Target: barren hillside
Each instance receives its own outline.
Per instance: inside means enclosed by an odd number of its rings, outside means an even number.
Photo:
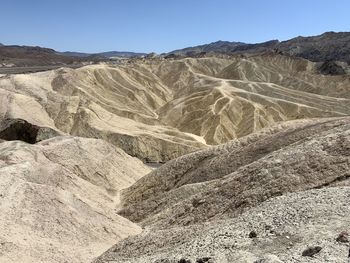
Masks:
[[[111,262],[309,262],[310,257],[303,255],[308,247],[321,247],[311,262],[346,262],[349,250],[345,242],[336,240],[341,232],[349,230],[350,223],[348,218],[349,208],[347,204],[350,193],[349,155],[350,151],[350,118],[342,118],[299,121],[292,121],[217,147],[180,157],[166,164],[141,179],[122,193],[118,214],[140,224],[147,229],[141,234],[127,239],[116,245],[93,262]]]
[[[234,58],[230,59],[210,58],[173,60],[151,59],[144,60],[138,59],[133,62],[116,66],[100,65],[87,66],[79,69],[62,69],[41,73],[4,76],[0,78],[0,90],[2,101],[1,120],[22,119],[40,127],[46,127],[57,132],[86,137],[100,138],[122,148],[129,154],[145,161],[163,162],[193,151],[241,137],[260,130],[277,122],[296,119],[319,117],[344,116],[350,113],[350,78],[346,76],[326,76],[317,73],[316,64],[306,60],[276,55],[264,55],[247,58]]]
[[[225,58],[213,57],[174,59],[152,58],[128,60],[118,65],[105,64],[91,65],[75,69],[64,68],[38,73],[0,76],[0,194],[2,213],[0,217],[0,262],[18,262],[122,262],[183,263],[206,262],[345,262],[348,251],[349,212],[350,118],[350,75],[320,75],[319,65],[304,59],[274,54]],[[153,170],[143,163],[165,163],[159,168]]]
[[[114,208],[119,201],[119,193],[121,189],[129,186],[149,171],[140,161],[127,155],[121,150],[101,140],[72,137],[58,137],[32,145],[19,141],[0,142],[0,170],[1,178],[0,186],[1,212],[0,219],[1,245],[0,262],[89,262],[94,257],[105,250],[114,243],[130,235],[140,233],[141,227],[114,213]]]
[[[103,61],[102,57],[94,56],[79,57],[77,56],[71,56],[60,54],[52,49],[35,46],[0,45],[0,69],[3,67],[26,67],[41,66],[66,65],[81,64],[85,62],[94,62]]]

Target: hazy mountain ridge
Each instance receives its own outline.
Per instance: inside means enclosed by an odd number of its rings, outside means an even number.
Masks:
[[[176,50],[162,54],[164,56],[174,55],[185,56],[196,56],[200,54],[211,53],[218,53],[230,55],[245,54],[258,54],[268,52],[282,53],[288,55],[305,58],[315,62],[342,61],[350,64],[350,32],[327,32],[317,36],[304,37],[300,36],[285,41],[273,40],[254,44],[250,43],[223,41],[218,41],[210,43]],[[114,51],[95,53],[71,52],[58,52],[51,49],[37,47],[21,46],[8,46],[0,45],[0,57],[3,63],[12,64],[23,66],[39,64],[30,53],[35,53],[39,60],[41,56],[41,64],[65,63],[70,64],[74,62],[89,60],[101,60],[116,57],[122,57],[126,58],[146,56],[148,54],[142,52]]]
[[[35,46],[6,45],[0,45],[0,67],[24,67],[47,66],[62,65],[60,66],[68,65],[90,63],[95,63],[103,61],[108,61],[112,57],[123,57],[127,58],[147,55],[143,53],[125,52],[112,51],[110,52],[104,52],[95,54],[91,54],[78,52],[58,52],[53,49]]]
[[[170,54],[185,55],[185,56],[203,52],[211,52],[229,54],[254,54],[264,52],[280,52],[294,56],[305,58],[317,62],[323,62],[328,60],[335,61],[343,61],[350,64],[350,32],[327,32],[317,36],[303,37],[301,36],[284,41],[273,40],[261,43],[251,44],[236,42],[221,41],[203,45],[177,50],[167,53]]]
[[[231,51],[234,47],[247,45],[246,43],[240,42],[235,42],[223,41],[219,41],[213,42],[209,44],[204,44],[202,45],[185,48],[172,51],[166,54],[178,54],[187,55],[204,52],[217,52],[219,51],[224,53],[227,52],[231,52]]]
[[[72,52],[66,51],[68,52],[57,52],[62,55],[73,56],[81,57],[98,56],[110,58],[115,57],[123,57],[127,58],[134,57],[138,57],[147,55],[147,53],[134,52],[122,51],[112,51],[96,53],[88,53],[76,52]]]
[[[350,32],[327,32],[317,36],[305,37],[298,37],[282,42],[277,45],[277,49],[283,52],[308,59],[312,61],[321,62],[330,60],[333,61],[342,61],[346,62],[350,65]]]
[[[96,62],[100,60],[90,57],[84,58],[72,56],[64,56],[59,54],[54,50],[49,48],[45,48],[36,46],[22,46],[14,45],[8,46],[4,45],[0,47],[0,66],[7,67],[28,67],[39,66],[62,65],[69,65],[82,63],[91,61]]]

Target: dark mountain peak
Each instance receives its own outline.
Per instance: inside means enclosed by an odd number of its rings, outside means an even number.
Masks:
[[[29,46],[21,45],[23,46],[17,45],[1,45],[1,48],[4,50],[14,51],[28,53],[45,53],[54,54],[56,51],[52,49],[48,48],[41,47],[37,46]]]
[[[197,56],[198,54],[211,53],[218,53],[230,55],[239,54],[258,54],[268,52],[277,52],[286,55],[301,57],[316,62],[328,62],[325,67],[325,72],[329,71],[333,74],[341,71],[335,64],[329,63],[331,61],[342,61],[350,64],[350,32],[337,32],[329,31],[317,36],[299,36],[286,41],[272,40],[260,43],[250,44],[239,42],[222,41],[221,40],[207,44],[176,50],[167,54],[171,54],[183,56]]]
[[[260,53],[268,51],[272,51],[280,43],[279,40],[271,40],[265,42],[254,44],[249,44],[239,45],[235,47],[235,48],[230,51],[233,53]]]
[[[208,45],[237,45],[246,44],[242,42],[230,41],[226,41],[220,40],[218,41],[212,42]]]
[[[205,52],[225,53],[229,53],[232,49],[238,46],[245,45],[247,45],[245,43],[241,42],[236,42],[224,41],[221,40],[213,42],[206,44],[175,50],[167,54],[171,54],[182,55],[188,56],[192,56]]]
[[[336,37],[350,35],[350,32],[341,32],[329,31],[327,32],[326,32],[320,35],[321,36],[331,36]]]
[[[324,32],[324,33],[320,35],[322,36],[330,36],[338,34],[337,32],[333,31],[329,31],[328,32]]]
[[[317,62],[334,61],[341,61],[345,62],[350,63],[350,32],[326,32],[322,34],[317,36],[301,37],[301,36],[282,42],[278,45],[278,49],[283,52],[291,55],[300,57],[305,58],[309,60]]]
[[[53,49],[36,46],[2,45],[0,48],[0,52],[1,62],[8,65],[11,65],[11,67],[24,67],[43,66],[47,66],[68,65],[80,63],[88,61],[89,62],[98,60],[95,58],[81,58],[73,56],[64,56],[60,54]]]
[[[213,42],[207,45],[201,45],[203,46],[218,47],[222,47],[229,46],[231,47],[243,45],[247,44],[242,42],[238,42],[232,41],[234,42],[226,41],[218,40],[220,41]]]
[[[300,36],[293,38],[289,40],[283,41],[280,43],[287,43],[305,41],[313,41],[332,40],[340,40],[344,38],[350,38],[350,32],[340,32],[328,31],[330,32],[326,32],[320,35],[312,36]]]

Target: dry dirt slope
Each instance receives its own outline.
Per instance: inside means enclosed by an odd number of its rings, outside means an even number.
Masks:
[[[156,117],[155,109],[164,103],[166,97],[165,87],[160,83],[143,75],[137,78],[132,75],[142,73],[133,70],[129,73],[127,68],[112,68],[105,66],[91,66],[76,70],[66,69],[55,71],[25,75],[15,75],[4,77],[0,80],[0,94],[1,104],[0,115],[3,123],[9,119],[23,119],[34,125],[79,136],[101,138],[123,148],[128,153],[141,159],[157,161],[169,160],[185,153],[206,147],[202,139],[197,136],[184,133],[172,128],[160,124]]]
[[[0,117],[3,123],[13,119],[23,119],[39,127],[45,127],[45,138],[60,133],[103,139],[123,149],[129,154],[145,161],[163,162],[193,151],[241,137],[281,121],[314,117],[344,116],[350,114],[350,81],[349,76],[325,76],[316,73],[315,64],[306,60],[276,55],[261,55],[247,58],[241,57],[226,59],[214,58],[167,60],[156,59],[136,60],[128,64],[115,66],[101,65],[88,66],[78,69],[63,69],[41,73],[0,77]]]
[[[291,121],[229,143],[187,155],[171,161],[144,177],[122,192],[119,214],[147,228],[143,233],[135,237],[131,237],[113,247],[93,262],[181,262],[180,258],[187,258],[192,262],[201,257],[210,257],[212,262],[347,262],[349,248],[347,243],[340,243],[335,240],[341,231],[350,231],[349,210],[348,202],[350,197],[350,117],[345,118]],[[321,246],[322,250],[313,258],[304,257],[301,252],[310,246]],[[249,238],[250,231],[255,231],[258,236]]]
[[[139,160],[131,157],[121,150],[101,140],[63,136],[43,141],[34,145],[29,144],[19,141],[0,141],[0,206],[1,210],[0,219],[0,262],[6,263],[31,262],[49,263],[60,262],[88,262],[108,248],[116,241],[140,232],[140,227],[115,213],[114,209],[119,200],[119,191],[133,183],[150,170]]]

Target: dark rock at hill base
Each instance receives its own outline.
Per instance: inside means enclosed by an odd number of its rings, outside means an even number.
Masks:
[[[337,242],[344,243],[348,243],[349,241],[349,235],[347,231],[342,231],[338,236],[336,239]]]
[[[315,247],[309,247],[302,252],[302,256],[307,257],[305,256],[309,257],[312,257],[317,254],[322,250],[322,247],[318,246],[313,246]]]
[[[334,61],[327,61],[323,63],[322,63],[318,69],[319,71],[319,73],[326,75],[345,75],[346,73],[345,69],[338,63]]]
[[[41,127],[30,123],[25,120],[19,119],[9,119],[3,120],[0,124],[0,139],[8,141],[12,141],[17,140],[32,144],[47,139],[58,136],[63,135],[63,133],[52,129],[48,127]]]

